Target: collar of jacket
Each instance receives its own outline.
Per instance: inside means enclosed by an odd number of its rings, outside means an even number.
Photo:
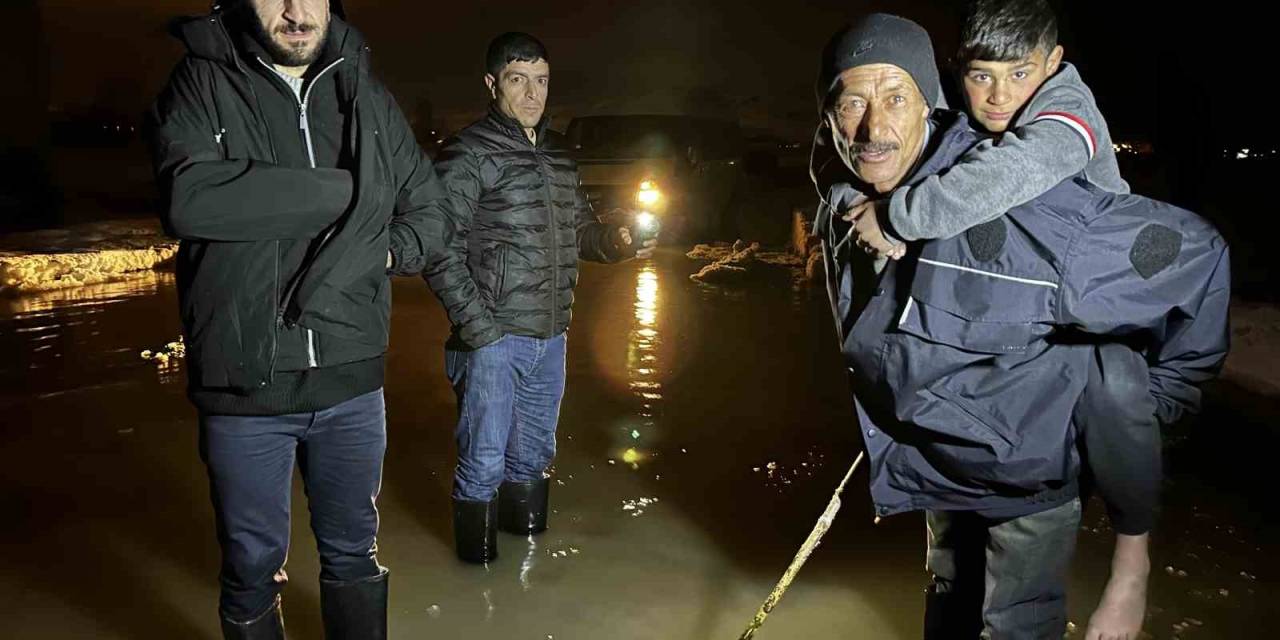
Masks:
[[[528,137],[519,122],[502,112],[495,102],[491,101],[488,108],[488,118],[509,135],[520,140],[527,142]],[[545,133],[549,124],[549,119],[545,114],[534,128],[536,135],[536,142],[535,147],[543,147],[545,140]]]

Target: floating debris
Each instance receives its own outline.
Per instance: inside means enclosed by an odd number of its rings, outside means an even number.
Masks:
[[[638,517],[644,513],[644,508],[649,507],[659,502],[658,497],[647,498],[643,498],[624,500],[622,503],[622,511],[629,512],[632,517]]]
[[[631,437],[634,439],[639,439],[641,435],[639,431],[637,430],[632,430],[631,433]]]
[[[616,463],[617,462],[613,459],[608,459],[608,461],[607,461],[609,465],[615,465]]]
[[[438,618],[441,616],[442,610],[439,605],[433,604],[427,608],[428,615],[432,618]]]
[[[184,338],[180,336],[178,340],[168,343],[160,351],[144,350],[140,352],[140,356],[143,360],[155,363],[160,370],[168,369],[171,365],[171,361],[181,360],[185,358],[186,350]]]

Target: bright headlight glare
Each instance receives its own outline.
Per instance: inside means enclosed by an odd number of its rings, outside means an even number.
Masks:
[[[661,193],[654,181],[650,180],[646,180],[641,183],[636,196],[637,203],[647,206],[652,206],[658,203],[661,199]]]
[[[642,190],[638,192],[637,197],[638,202],[644,205],[654,205],[660,200],[661,196],[659,191],[655,190]]]
[[[652,229],[656,221],[655,217],[652,213],[646,212],[642,212],[636,216],[636,225],[641,229],[647,230]]]

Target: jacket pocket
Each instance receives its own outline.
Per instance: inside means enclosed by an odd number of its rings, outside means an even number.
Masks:
[[[494,290],[494,297],[495,303],[500,304],[505,300],[506,294],[505,290],[507,277],[508,261],[508,247],[505,245],[498,245],[496,253],[496,269],[497,275]]]
[[[982,406],[981,404],[940,382],[929,388],[928,393],[933,394],[944,402],[956,408],[957,424],[961,431],[953,434],[963,437],[966,433],[969,439],[979,442],[991,448],[998,458],[1004,459],[1015,449],[1021,445],[1021,437],[1015,430]]]
[[[476,276],[476,281],[483,299],[490,310],[496,310],[503,298],[503,288],[505,284],[506,258],[506,245],[496,245],[482,250],[479,267],[479,272]]]
[[[1053,325],[1046,320],[1036,321],[1024,319],[1023,311],[1012,310],[1008,320],[999,317],[976,320],[957,315],[954,311],[939,307],[913,296],[909,298],[906,307],[897,321],[897,330],[931,342],[949,346],[971,352],[996,355],[1024,353],[1036,342],[1045,338],[1053,329]]]

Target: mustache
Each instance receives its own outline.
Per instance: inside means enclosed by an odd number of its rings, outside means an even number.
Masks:
[[[892,142],[878,141],[869,141],[867,142],[856,142],[850,145],[850,151],[856,154],[868,153],[873,154],[895,151],[899,150],[900,146],[896,143]]]
[[[292,35],[298,35],[310,33],[317,30],[317,26],[310,23],[299,23],[295,24],[287,24],[276,29],[277,33]]]

